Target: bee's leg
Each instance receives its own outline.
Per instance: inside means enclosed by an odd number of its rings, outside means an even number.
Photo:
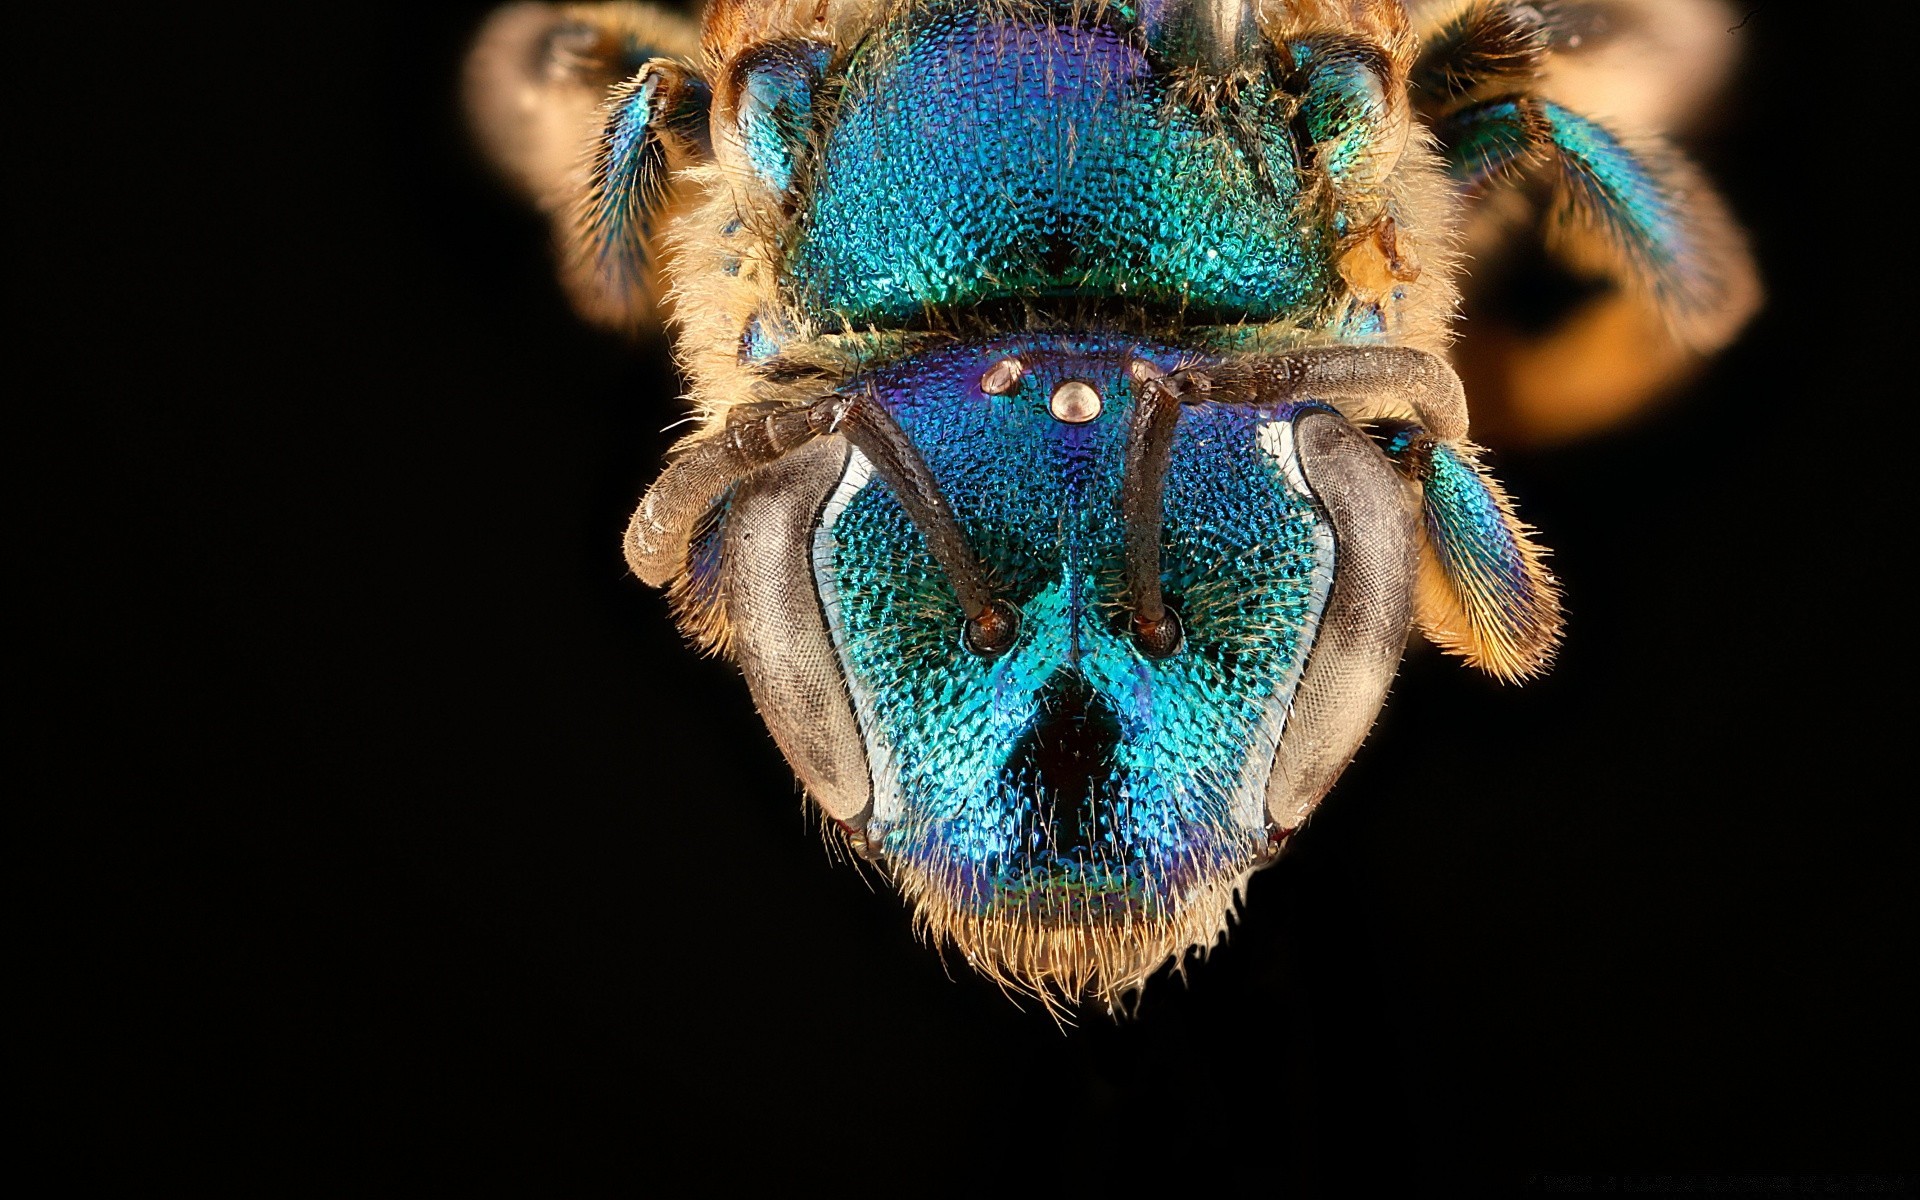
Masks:
[[[1140,6],[1140,28],[1150,46],[1169,63],[1202,69],[1215,76],[1225,76],[1248,59],[1258,42],[1259,29],[1252,0],[1217,0],[1198,3],[1162,3]]]
[[[1616,277],[1646,297],[1664,315],[1675,337],[1698,351],[1712,351],[1724,344],[1752,311],[1758,288],[1742,234],[1717,196],[1692,165],[1667,147],[1651,144],[1630,148],[1603,126],[1547,100],[1512,95],[1474,105],[1447,117],[1438,130],[1455,176],[1478,190],[1515,171],[1537,165],[1546,171],[1554,192],[1553,234],[1561,239],[1586,237],[1607,254]]]
[[[1411,75],[1416,109],[1441,138],[1455,174],[1477,193],[1519,176],[1546,177],[1554,207],[1542,215],[1532,195],[1518,188],[1487,196],[1469,225],[1467,250],[1481,270],[1467,288],[1468,333],[1454,356],[1470,383],[1482,423],[1499,436],[1523,440],[1563,440],[1612,424],[1674,385],[1739,331],[1758,305],[1760,288],[1737,225],[1688,163],[1655,142],[1625,141],[1576,113],[1600,110],[1634,131],[1678,130],[1723,77],[1731,60],[1729,7],[1720,0],[1586,0],[1576,5],[1536,5],[1510,0],[1419,0],[1411,10],[1421,49]],[[1564,314],[1531,298],[1515,321],[1499,319],[1500,299],[1515,272],[1544,269],[1540,282],[1569,296]],[[1534,267],[1524,260],[1544,216],[1546,262]]]
[[[1131,373],[1139,386],[1127,443],[1122,492],[1127,580],[1135,640],[1147,655],[1167,655],[1180,644],[1178,617],[1165,605],[1160,584],[1164,481],[1181,405],[1219,403],[1266,407],[1308,398],[1332,404],[1348,419],[1389,431],[1378,438],[1391,460],[1421,488],[1424,538],[1415,610],[1417,624],[1437,645],[1502,678],[1518,679],[1537,674],[1549,664],[1561,627],[1558,586],[1543,565],[1544,552],[1466,440],[1466,414],[1458,378],[1440,358],[1411,348],[1323,347],[1282,355],[1241,357],[1216,365],[1167,373],[1143,359],[1135,359]]]
[[[657,322],[657,288],[652,284],[649,242],[672,203],[671,175],[679,167],[706,157],[707,86],[691,65],[699,53],[698,27],[685,17],[650,5],[623,3],[571,6],[525,3],[501,8],[486,22],[467,60],[466,98],[476,138],[510,183],[552,218],[561,251],[562,280],[575,306],[590,320],[629,333],[649,329]]]
[[[1416,624],[1430,641],[1473,666],[1510,682],[1541,674],[1552,661],[1562,630],[1559,586],[1543,562],[1545,551],[1534,541],[1532,528],[1518,519],[1504,489],[1479,460],[1479,449],[1467,442],[1442,439],[1413,423],[1384,421],[1369,426],[1376,440],[1403,474],[1422,488],[1423,542],[1414,609]]]
[[[997,655],[1012,646],[1020,621],[1018,609],[993,595],[985,569],[971,549],[925,460],[885,408],[868,392],[836,393],[809,404],[771,408],[759,405],[737,409],[717,433],[700,434],[683,442],[663,473],[644,496],[629,525],[624,543],[628,564],[641,579],[654,587],[671,584],[687,569],[689,550],[696,531],[737,481],[823,436],[841,435],[867,458],[924,539],[952,586],[966,621],[967,645],[982,656]]]
[[[652,319],[658,298],[650,276],[653,241],[672,199],[669,179],[675,167],[701,157],[709,97],[706,83],[681,64],[657,58],[609,93],[605,123],[594,146],[585,193],[558,221],[563,242],[563,268],[575,303],[589,318],[618,329],[636,330]]]
[[[670,10],[642,4],[563,5],[515,2],[493,12],[477,34],[465,65],[465,97],[474,134],[491,161],[527,199],[549,213],[572,201],[581,183],[580,166],[601,123],[609,92],[654,58],[693,60],[700,50],[696,23]]]

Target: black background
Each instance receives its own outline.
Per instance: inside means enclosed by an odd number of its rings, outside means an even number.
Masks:
[[[20,189],[42,211],[15,224],[24,437],[13,443],[24,586],[24,903],[35,959],[16,982],[52,1012],[15,1036],[53,1068],[34,1083],[30,1129],[70,1172],[306,1189],[360,1182],[603,1178],[637,1188],[689,1167],[717,1185],[780,1174],[890,1187],[1141,1187],[1167,1173],[1291,1193],[1546,1186],[1545,1175],[1896,1170],[1912,1163],[1912,826],[1905,723],[1907,492],[1909,380],[1881,372],[1904,337],[1910,209],[1881,177],[1900,71],[1837,84],[1800,13],[1767,4],[1739,32],[1749,57],[1707,161],[1755,232],[1773,302],[1747,336],[1680,400],[1620,432],[1570,449],[1501,455],[1497,467],[1550,543],[1570,597],[1567,651],[1549,680],[1514,691],[1416,650],[1371,741],[1290,859],[1258,878],[1231,942],[1180,979],[1155,981],[1136,1020],[1060,1028],[920,945],[888,889],[830,857],[733,670],[695,657],[619,559],[619,530],[670,441],[679,387],[660,348],[632,349],[576,323],[549,275],[544,226],[499,189],[467,150],[454,97],[459,53],[485,6],[126,15],[105,31],[25,37],[27,66],[50,72],[22,110]]]

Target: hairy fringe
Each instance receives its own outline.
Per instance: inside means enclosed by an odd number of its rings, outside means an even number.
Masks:
[[[1097,920],[1073,922],[1040,916],[1025,907],[999,906],[983,909],[955,896],[942,881],[915,866],[900,863],[891,870],[896,887],[914,907],[916,931],[934,947],[951,944],[974,969],[1011,994],[1038,1000],[1050,1013],[1065,1014],[1089,1003],[1112,1012],[1125,1012],[1147,980],[1165,966],[1180,971],[1190,956],[1204,957],[1225,940],[1252,873],[1251,865],[1230,878],[1208,877],[1160,913],[1142,914],[1130,908],[1118,917],[1103,912]]]

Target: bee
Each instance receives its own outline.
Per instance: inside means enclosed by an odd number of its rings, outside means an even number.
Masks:
[[[1006,987],[1055,1005],[1124,1003],[1151,974],[1219,942],[1253,872],[1275,861],[1329,792],[1373,725],[1413,632],[1502,681],[1547,670],[1561,635],[1560,595],[1543,550],[1470,436],[1468,376],[1512,438],[1574,436],[1647,402],[1737,335],[1761,296],[1740,229],[1698,171],[1656,135],[1683,122],[1726,63],[1709,38],[1726,12],[1710,0],[1532,4],[1497,0],[712,0],[698,22],[644,4],[514,5],[489,19],[469,56],[468,99],[480,141],[511,182],[552,216],[566,292],[588,320],[641,337],[670,327],[698,419],[632,517],[624,554],[698,645],[737,664],[773,737],[830,828],[898,885],[924,934]],[[1577,302],[1531,329],[1503,326],[1494,307],[1506,247],[1531,243],[1579,285]],[[1456,347],[1464,278],[1469,311],[1491,314]],[[1626,97],[1617,125],[1593,114]]]

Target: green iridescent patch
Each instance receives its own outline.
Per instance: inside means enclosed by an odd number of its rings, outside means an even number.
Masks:
[[[963,307],[1001,298],[1094,296],[1170,307],[1229,320],[1270,320],[1318,303],[1330,278],[1317,224],[1301,220],[1298,168],[1283,95],[1264,74],[1247,79],[1217,114],[1173,97],[1166,76],[1155,78],[1142,45],[1111,26],[1059,27],[938,10],[874,43],[848,66],[846,88],[788,247],[787,270],[796,301],[827,326],[908,322],[930,307]]]

